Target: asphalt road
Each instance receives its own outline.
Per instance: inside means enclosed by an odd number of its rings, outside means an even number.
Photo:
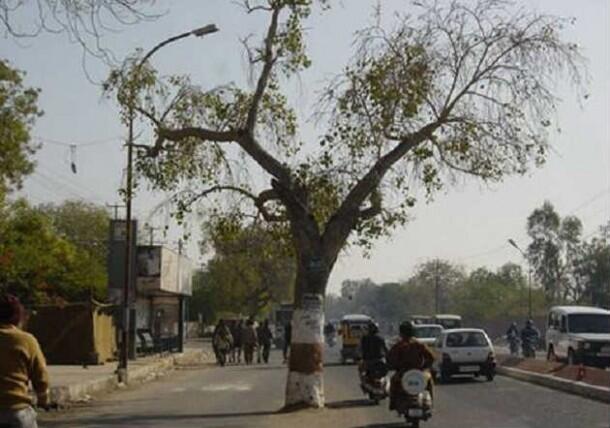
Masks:
[[[337,358],[332,352],[327,355],[329,362],[325,370],[327,408],[323,410],[311,410],[288,414],[277,414],[283,403],[283,394],[286,369],[279,360],[279,354],[275,351],[271,365],[195,368],[181,369],[158,381],[112,394],[90,404],[64,413],[41,415],[40,427],[302,427],[313,428],[334,427],[393,427],[404,426],[401,419],[387,409],[387,400],[376,407],[368,403],[359,390],[355,366],[341,366],[333,362]],[[494,382],[458,380],[450,384],[437,386],[435,410],[433,418],[421,426],[428,428],[610,428],[610,406],[604,404],[498,376]]]

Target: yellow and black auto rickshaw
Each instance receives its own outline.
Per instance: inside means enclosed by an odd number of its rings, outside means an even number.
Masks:
[[[345,364],[349,359],[355,362],[361,358],[360,351],[360,343],[362,336],[366,334],[368,327],[368,325],[373,319],[367,315],[353,314],[343,316],[340,323],[340,333],[342,340],[341,359],[341,363]]]

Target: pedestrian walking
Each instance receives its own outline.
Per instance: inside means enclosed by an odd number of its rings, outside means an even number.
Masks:
[[[233,328],[231,330],[232,335],[233,339],[232,358],[233,362],[237,364],[241,363],[242,346],[243,326],[243,321],[239,320],[238,322],[233,324]]]
[[[259,364],[260,362],[260,355],[262,352],[262,359],[264,363],[268,363],[269,359],[270,351],[273,339],[273,335],[271,330],[269,326],[269,321],[266,319],[259,327],[257,330],[257,334],[258,338],[260,352],[259,353]]]
[[[45,359],[38,342],[32,335],[21,330],[24,314],[24,310],[17,297],[6,295],[0,295],[0,427],[21,428],[37,428],[37,418],[29,391],[30,381],[37,398],[36,404],[40,408],[48,408],[49,380]]]
[[[233,343],[233,338],[231,334],[229,329],[221,318],[218,323],[217,327],[212,340],[216,355],[217,361],[219,365],[224,366],[227,360],[227,356],[231,350]]]
[[[242,344],[244,352],[244,357],[246,364],[250,365],[253,361],[254,352],[257,346],[258,341],[256,331],[254,325],[254,321],[250,318],[246,323],[245,327],[242,331]]]
[[[284,327],[284,338],[283,351],[283,355],[284,363],[287,363],[288,359],[288,355],[290,347],[292,333],[291,328],[291,322],[288,322]]]

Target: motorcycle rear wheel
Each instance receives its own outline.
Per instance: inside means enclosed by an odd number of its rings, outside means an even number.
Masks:
[[[420,428],[420,420],[418,419],[412,419],[407,417],[406,420],[407,426],[411,428]]]

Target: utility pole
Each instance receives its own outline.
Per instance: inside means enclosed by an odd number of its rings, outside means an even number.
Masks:
[[[136,97],[134,81],[137,77],[142,67],[150,58],[155,53],[164,46],[184,38],[191,36],[201,37],[219,31],[215,25],[211,24],[178,35],[167,39],[158,44],[148,51],[134,67],[131,78],[130,85],[130,93],[128,109],[127,163],[125,198],[126,212],[126,241],[125,274],[123,288],[123,322],[121,334],[121,346],[119,364],[117,372],[119,381],[126,382],[127,377],[129,339],[129,312],[130,307],[129,294],[131,274],[131,267],[133,263],[132,256],[132,226],[131,222],[132,218],[133,169],[134,122],[135,118],[135,99]]]
[[[178,350],[181,354],[184,350],[184,337],[185,333],[184,329],[185,317],[185,298],[181,293],[178,298],[179,310],[179,317],[178,334],[179,338],[178,346]],[[178,282],[178,288],[179,292],[182,292],[182,284],[181,261],[183,250],[183,243],[182,239],[179,239],[178,244],[178,270],[177,268],[178,276],[177,280]]]
[[[435,314],[439,314],[440,312],[440,287],[439,266],[439,261],[437,258],[435,261]]]
[[[517,244],[513,239],[508,239],[508,243],[513,247],[519,251],[524,259],[528,264],[528,319],[532,319],[532,283],[531,279],[532,273],[532,268],[528,258],[526,254]]]

